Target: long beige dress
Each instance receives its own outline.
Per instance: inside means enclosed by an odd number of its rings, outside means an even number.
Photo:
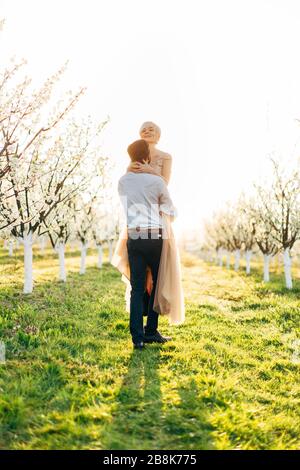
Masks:
[[[185,314],[184,299],[181,280],[181,272],[179,254],[171,223],[169,217],[163,214],[162,218],[163,224],[163,243],[153,308],[159,313],[168,317],[170,324],[180,324],[184,322],[185,318]],[[127,228],[125,227],[121,233],[112,260],[112,264],[122,273],[122,280],[126,283],[127,287],[125,296],[126,302],[126,310],[130,312],[130,293],[131,289],[130,282],[130,271],[128,259],[127,244]],[[168,182],[170,177],[171,167],[171,156],[158,150],[156,154],[151,157],[151,164],[164,178]],[[151,290],[151,275],[147,275],[146,287],[149,294]]]

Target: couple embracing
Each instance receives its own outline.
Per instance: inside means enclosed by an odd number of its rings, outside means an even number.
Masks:
[[[180,324],[184,322],[184,303],[181,282],[180,264],[178,250],[171,225],[176,215],[176,210],[171,199],[167,186],[171,173],[172,159],[170,155],[157,149],[156,145],[160,137],[160,128],[152,122],[145,122],[140,129],[140,139],[132,143],[127,149],[131,162],[126,173],[119,181],[118,189],[126,219],[126,226],[119,239],[113,258],[112,263],[123,274],[122,278],[127,284],[127,308],[130,312],[130,331],[134,347],[140,350],[144,349],[145,343],[164,343],[172,338],[161,335],[158,329],[159,314],[168,316],[170,324]],[[143,322],[144,314],[147,318],[145,328]]]

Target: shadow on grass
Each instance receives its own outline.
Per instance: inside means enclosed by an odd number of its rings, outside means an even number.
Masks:
[[[33,286],[34,284],[33,292],[29,294],[24,294],[23,291],[24,284],[22,280],[15,281],[11,286],[3,288],[0,284],[0,296],[10,294],[15,297],[16,296],[21,298],[25,301],[28,299],[33,299],[39,295],[41,288],[62,289],[66,289],[71,286],[73,282],[77,282],[80,281],[84,283],[85,279],[87,283],[91,281],[91,277],[95,274],[100,276],[103,274],[112,278],[117,278],[118,274],[109,262],[103,262],[101,269],[96,266],[88,266],[86,269],[86,273],[82,275],[79,272],[79,263],[78,265],[78,269],[74,267],[67,272],[67,281],[63,282],[58,279],[58,272],[54,275],[52,280],[40,278],[35,279],[35,272],[33,276]],[[2,270],[1,274],[5,274],[6,271],[10,272],[11,268],[8,266]],[[23,266],[17,266],[16,264],[14,272],[20,269],[23,270]]]
[[[116,398],[116,406],[111,423],[105,431],[103,440],[102,441],[106,449],[140,449],[147,448],[147,443],[156,441],[158,431],[161,425],[162,415],[162,398],[159,373],[158,372],[160,360],[160,349],[156,347],[152,348],[148,346],[147,350],[141,351],[133,351],[128,362],[128,369]]]
[[[19,249],[14,252],[12,256],[10,256],[6,253],[0,254],[0,260],[1,264],[5,264],[10,265],[14,264],[17,262],[23,262],[24,258],[24,253],[22,249]],[[33,248],[33,257],[34,261],[45,261],[49,259],[53,260],[58,259],[58,254],[55,250],[47,249],[44,254],[39,250],[37,248]],[[75,257],[80,259],[81,253],[79,249],[72,249],[68,248],[65,252],[65,258],[73,258]],[[90,248],[88,251],[88,255],[97,255],[97,250],[94,248]],[[105,255],[108,249],[103,249]]]
[[[176,392],[172,388],[171,397],[163,397],[162,387],[170,393],[166,384],[162,384],[159,371],[165,362],[163,353],[166,346],[152,345],[147,345],[147,349],[143,351],[134,351],[131,355],[128,362],[128,369],[116,398],[116,407],[112,415],[112,421],[104,430],[101,441],[105,449],[113,450],[152,449],[213,449],[211,432],[215,429],[207,422],[207,405],[199,393],[196,383],[193,378],[181,385],[180,380],[176,383]]]
[[[277,295],[284,296],[288,295],[289,297],[298,296],[300,292],[300,280],[294,276],[293,281],[293,288],[291,289],[286,288],[284,274],[277,271],[270,271],[270,282],[263,282],[263,274],[260,269],[256,267],[252,269],[250,276],[255,282],[255,288],[256,292],[261,294],[268,293],[273,293]],[[244,279],[250,277],[245,273],[241,273]]]
[[[300,289],[300,279],[292,272],[293,284],[293,288],[289,289],[285,287],[285,279],[284,274],[281,270],[276,267],[270,269],[270,281],[266,283],[263,280],[263,266],[259,266],[255,265],[251,266],[251,273],[247,274],[245,271],[245,266],[240,266],[240,269],[236,272],[234,271],[232,265],[230,269],[228,269],[224,266],[220,267],[208,262],[205,262],[206,265],[210,267],[218,270],[227,274],[234,274],[240,277],[245,280],[250,279],[255,282],[254,288],[256,293],[261,296],[271,293],[282,296],[286,296],[287,295],[292,298],[295,296],[299,297]]]

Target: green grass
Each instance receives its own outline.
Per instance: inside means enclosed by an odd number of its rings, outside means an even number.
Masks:
[[[282,274],[273,271],[271,283],[267,286],[261,282],[261,267],[257,263],[250,278],[242,271],[237,273],[205,263],[185,254],[183,258],[183,271],[186,302],[186,324],[171,328],[164,317],[160,322],[160,331],[173,336],[173,340],[166,345],[149,345],[145,351],[133,351],[128,330],[128,315],[124,310],[124,286],[118,273],[106,262],[102,270],[96,269],[96,253],[90,252],[86,276],[79,276],[79,253],[69,251],[67,255],[68,282],[64,284],[57,281],[57,257],[48,249],[44,257],[35,249],[35,289],[32,295],[22,295],[22,253],[20,249],[10,260],[2,248],[0,254],[0,339],[6,343],[6,363],[0,366],[0,448],[21,449],[298,449],[300,445],[299,388],[299,364],[293,359],[293,342],[299,335],[300,282],[296,280],[294,291],[284,289]]]

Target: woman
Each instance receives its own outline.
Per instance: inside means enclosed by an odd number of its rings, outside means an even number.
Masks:
[[[145,122],[140,129],[140,137],[148,142],[150,148],[150,152],[151,162],[150,164],[131,163],[128,168],[128,171],[139,172],[144,172],[154,174],[163,177],[168,185],[171,175],[172,159],[171,155],[156,148],[158,142],[161,134],[160,128],[152,122]]]
[[[154,302],[154,310],[162,314],[168,315],[171,324],[179,324],[183,322],[185,317],[182,287],[181,286],[181,278],[179,256],[170,221],[166,216],[163,216],[163,245]],[[144,172],[163,177],[168,185],[171,176],[172,156],[156,148],[161,132],[159,127],[152,122],[147,121],[140,127],[140,137],[149,143],[151,162],[142,164],[137,162],[129,164],[127,171],[134,172]],[[127,239],[127,232],[125,228],[119,240],[111,263],[123,274],[122,279],[127,283],[126,298],[127,311],[129,311],[130,291],[130,285],[129,281],[130,275],[126,243]],[[145,290],[148,295],[151,293],[152,285],[152,280],[151,271],[148,269]]]

